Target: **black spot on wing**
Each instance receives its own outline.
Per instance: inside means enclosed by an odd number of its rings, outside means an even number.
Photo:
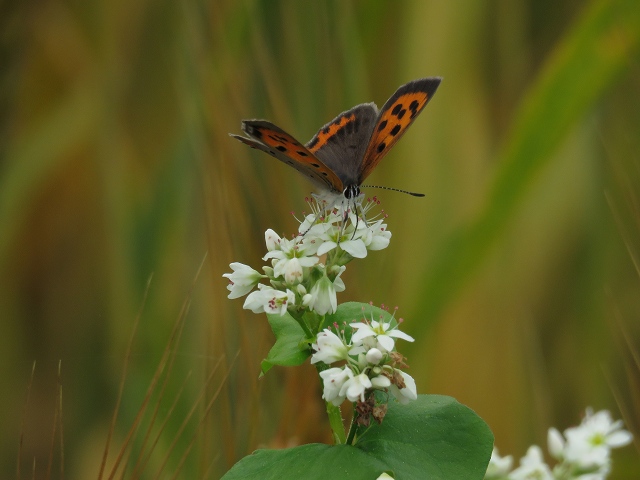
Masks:
[[[379,125],[378,127],[378,131],[382,131],[386,126],[387,124],[387,120],[383,120]]]
[[[287,151],[287,148],[282,145],[278,145],[277,147],[274,147],[281,152],[283,152],[283,153]]]
[[[289,139],[288,138],[281,135],[275,134],[270,134],[269,136],[273,141],[281,143],[288,143],[289,141]]]
[[[381,142],[378,146],[377,148],[377,152],[380,153],[386,148],[386,146],[385,142]]]
[[[418,114],[420,110],[418,110],[419,108],[419,102],[415,100],[410,104],[409,108],[411,111],[411,119],[413,119]]]
[[[398,134],[401,129],[401,125],[399,124],[398,124],[394,126],[394,127],[390,132],[391,135],[394,136]]]

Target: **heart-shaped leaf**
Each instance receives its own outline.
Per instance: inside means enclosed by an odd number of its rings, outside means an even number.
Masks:
[[[297,366],[303,364],[311,352],[300,347],[305,339],[305,333],[298,323],[288,312],[283,315],[268,314],[267,316],[272,330],[276,338],[276,342],[268,353],[267,358],[262,361],[261,366],[261,376],[267,373],[274,365],[287,366]]]
[[[417,400],[406,405],[390,403],[388,412],[381,425],[375,425],[362,433],[355,446],[310,444],[283,450],[259,450],[238,462],[223,478],[227,480],[250,478],[257,478],[261,480],[302,478],[310,480],[340,479],[344,478],[374,480],[385,471],[397,479],[412,479],[449,480],[453,479],[482,480],[490,458],[493,445],[493,436],[486,423],[470,409],[450,397],[434,395],[420,395]]]

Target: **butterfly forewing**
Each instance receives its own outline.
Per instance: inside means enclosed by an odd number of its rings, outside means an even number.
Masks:
[[[384,156],[405,132],[432,97],[441,81],[440,78],[435,77],[416,80],[401,86],[385,104],[380,112],[361,164],[358,181],[359,185],[370,174]]]
[[[242,129],[250,138],[243,137],[236,135],[231,136],[252,147],[263,151],[283,162],[293,167],[313,181],[321,188],[335,192],[342,192],[343,186],[341,179],[310,151],[293,137],[278,127],[266,121],[260,120],[244,120],[242,124]]]
[[[367,145],[378,116],[378,111],[374,103],[368,103],[359,105],[341,114],[323,127],[318,132],[306,145],[310,152],[314,154],[329,168],[338,175],[344,186],[358,184],[358,175],[362,159],[365,153]]]

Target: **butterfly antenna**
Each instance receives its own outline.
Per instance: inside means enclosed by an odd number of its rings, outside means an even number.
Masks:
[[[406,194],[417,197],[423,197],[426,195],[425,194],[414,192],[412,192],[396,188],[383,186],[368,185],[364,185],[361,187],[366,188],[376,188],[393,191]]]

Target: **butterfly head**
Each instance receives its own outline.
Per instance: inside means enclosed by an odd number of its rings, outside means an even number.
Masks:
[[[351,184],[346,187],[343,192],[344,197],[348,200],[354,199],[358,197],[359,196],[361,192],[359,186],[355,184]]]

